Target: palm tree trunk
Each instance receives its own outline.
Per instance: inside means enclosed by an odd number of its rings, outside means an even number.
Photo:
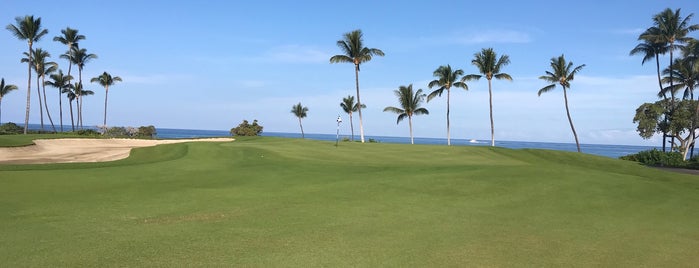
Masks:
[[[30,110],[30,106],[31,84],[31,74],[32,48],[32,44],[31,39],[28,46],[29,47],[28,56],[29,54],[28,69],[28,86],[27,95],[26,106],[25,119],[24,132],[25,136],[27,134],[29,118]]]
[[[53,132],[56,132],[56,129],[51,117],[46,97],[45,86],[45,75],[42,75],[42,88],[44,101],[44,105],[47,113],[47,116],[49,120],[52,127]]]
[[[0,96],[0,125],[2,124],[1,121],[2,123],[1,116],[1,110],[2,96]]]
[[[59,100],[60,112],[61,128],[61,132],[63,132],[62,113],[62,98],[61,100],[62,89],[59,88]],[[67,76],[70,77],[72,66],[72,61],[69,59],[68,58],[69,63],[69,67],[68,71]],[[72,79],[68,79],[68,84],[70,85]],[[70,52],[72,48],[70,45],[68,51]],[[72,112],[72,107],[71,109],[71,114]]]
[[[565,87],[563,87],[564,93],[564,98],[566,111],[569,122],[576,142],[577,150],[579,152],[581,152],[580,146],[577,134],[574,127],[569,110],[567,96],[567,92]]]
[[[58,89],[59,97],[58,95],[59,103],[59,110],[60,126],[60,130],[61,132],[65,131],[63,129],[62,112],[62,97],[61,88]]]
[[[673,80],[673,68],[672,64],[673,62],[673,58],[674,42],[670,42],[670,63],[669,67],[670,73],[670,81],[671,101],[671,112],[670,110],[671,115],[674,114],[675,107],[674,100],[674,93],[675,95],[673,88],[674,85]],[[675,140],[675,135],[673,135],[671,139],[671,144],[673,144],[674,146]]]
[[[40,76],[38,72],[37,73],[37,78],[36,76],[37,86],[37,92],[39,105],[40,111],[40,122],[41,130],[44,131],[44,126],[42,100],[40,82]]]
[[[303,128],[301,121],[301,117],[298,117],[300,127],[302,135],[302,139],[306,137],[305,136]]]
[[[450,116],[449,118],[450,110],[450,90],[451,89],[447,88],[447,108],[446,115],[447,133],[447,142],[449,147],[451,145],[450,140]]]
[[[83,129],[82,112],[82,102],[83,104],[82,95],[83,88],[82,81],[82,68],[79,68],[79,82],[81,94],[78,95],[78,101],[76,109],[77,109],[78,113],[78,125],[80,129]]]
[[[414,144],[413,132],[412,123],[412,118],[413,117],[409,116],[409,128],[410,134],[411,144]]]
[[[107,123],[106,125],[107,111],[107,106],[108,90],[108,86],[106,86],[105,89],[105,100],[104,117],[103,125],[106,129]]]
[[[353,123],[352,113],[350,111],[349,116],[350,120],[351,134],[351,141],[354,141]]]
[[[361,103],[359,91],[359,82],[358,78],[359,68],[359,64],[355,64],[355,75],[356,89],[357,99],[358,111],[360,123],[360,138],[362,143],[364,143],[365,142],[363,125],[363,120],[361,108]]]
[[[494,126],[493,113],[492,94],[492,88],[491,81],[492,80],[488,79],[489,92],[489,96],[490,114],[491,134],[491,147],[494,147],[495,142],[494,137]]]
[[[75,124],[74,120],[73,111],[72,100],[69,100],[71,121],[72,130],[74,133],[75,129]]]
[[[656,56],[656,63],[657,77],[660,90],[660,92],[663,92],[663,89],[661,80],[660,67],[659,60],[659,56],[656,52],[655,58]],[[666,142],[667,132],[663,130],[662,148],[663,152],[666,152]],[[665,123],[667,123],[667,113],[666,115],[665,113],[664,118]],[[663,98],[667,100],[667,97],[665,93],[663,93]]]

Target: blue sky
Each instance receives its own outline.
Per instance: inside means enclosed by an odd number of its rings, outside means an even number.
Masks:
[[[252,1],[74,1],[67,7],[54,1],[4,1],[0,22],[11,24],[16,16],[33,15],[40,17],[49,34],[35,45],[49,51],[66,73],[68,63],[57,57],[67,49],[51,39],[67,26],[77,29],[88,38],[79,45],[100,57],[86,65],[83,75],[85,81],[106,71],[125,80],[110,88],[108,124],[122,126],[154,125],[161,128],[213,129],[227,130],[244,120],[258,119],[267,132],[299,132],[298,120],[290,113],[291,106],[300,102],[310,110],[303,122],[306,133],[335,133],[337,115],[344,117],[341,133],[349,136],[349,120],[338,105],[342,98],[355,93],[353,66],[349,64],[329,64],[329,57],[341,53],[335,42],[346,32],[361,28],[367,46],[383,50],[387,56],[375,58],[361,67],[360,90],[367,109],[363,110],[366,135],[408,136],[407,122],[395,125],[396,114],[382,112],[384,107],[398,105],[392,91],[409,83],[428,92],[427,84],[437,66],[449,64],[470,74],[478,71],[470,62],[474,54],[487,46],[510,56],[511,64],[504,69],[515,81],[493,81],[495,133],[496,140],[574,142],[566,117],[561,88],[537,98],[537,91],[547,84],[538,79],[549,67],[549,59],[563,54],[577,65],[587,65],[572,83],[569,98],[572,117],[582,143],[660,145],[659,139],[643,140],[636,133],[632,120],[635,110],[641,103],[656,101],[657,86],[653,64],[641,65],[641,56],[632,57],[627,54],[637,43],[638,33],[652,25],[651,17],[665,8],[681,8],[683,16],[699,11],[694,1],[570,1],[513,1],[479,6],[475,1]],[[487,80],[468,83],[469,91],[452,91],[451,138],[490,139]],[[0,77],[21,88],[2,99],[2,121],[23,123],[26,92],[26,65],[18,62],[27,45],[3,29],[0,47]],[[446,98],[442,97],[425,104],[431,115],[414,117],[415,137],[445,137]],[[86,98],[83,109],[85,125],[101,125],[105,90],[95,84],[87,86],[97,94]],[[57,119],[57,92],[47,87],[51,115]],[[39,123],[38,104],[33,91],[31,123]],[[358,135],[358,121],[355,117],[355,131]],[[690,22],[699,23],[697,15]],[[64,123],[68,112],[64,106]]]

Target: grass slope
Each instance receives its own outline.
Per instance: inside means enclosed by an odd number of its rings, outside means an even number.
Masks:
[[[184,143],[136,149],[130,158],[108,163],[13,166],[0,166],[0,258],[4,266],[128,266],[435,266],[639,266],[690,267],[699,262],[699,181],[693,176],[658,171],[629,162],[567,152],[476,147],[341,143],[339,147],[329,142],[266,137],[241,139],[228,143]]]

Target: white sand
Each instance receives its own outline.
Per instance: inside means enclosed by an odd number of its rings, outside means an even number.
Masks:
[[[128,157],[132,148],[155,146],[161,144],[165,144],[189,142],[228,142],[234,140],[231,138],[209,138],[207,139],[186,139],[164,140],[118,139],[56,139],[34,140],[35,145],[19,147],[12,147],[0,148],[0,164],[30,164],[53,163],[92,162],[99,162],[119,160]]]

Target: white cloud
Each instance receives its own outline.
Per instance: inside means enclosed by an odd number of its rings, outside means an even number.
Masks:
[[[487,30],[473,33],[469,33],[461,34],[457,33],[452,35],[451,41],[455,43],[462,44],[470,44],[493,43],[528,43],[532,41],[532,40],[529,34],[524,32],[512,30]]]
[[[328,63],[329,58],[333,55],[315,47],[309,47],[298,45],[284,45],[271,48],[259,56],[251,58],[250,60],[277,63]]]

